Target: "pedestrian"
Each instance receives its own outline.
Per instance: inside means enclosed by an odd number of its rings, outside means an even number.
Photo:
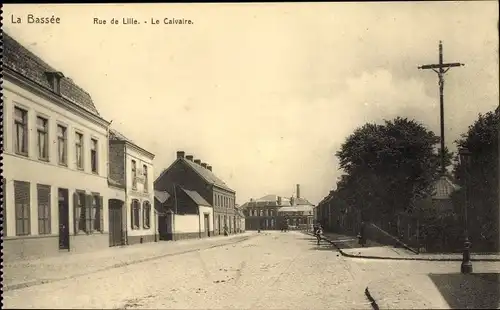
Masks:
[[[321,239],[323,233],[323,229],[321,225],[318,225],[317,229],[315,234],[317,239],[317,244],[319,247]]]

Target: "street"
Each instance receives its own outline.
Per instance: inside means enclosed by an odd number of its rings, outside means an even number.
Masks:
[[[168,257],[161,259],[113,269],[76,278],[22,289],[9,291],[4,294],[4,306],[8,308],[118,308],[122,309],[149,308],[296,308],[309,308],[370,309],[370,305],[364,294],[366,284],[357,267],[340,256],[325,243],[320,247],[328,250],[319,250],[312,238],[298,232],[264,232],[258,236],[237,244]]]
[[[245,241],[225,246],[206,249],[98,272],[76,278],[5,292],[3,296],[5,308],[63,308],[164,309],[168,308],[199,309],[231,308],[248,309],[270,308],[275,309],[372,309],[364,293],[366,286],[372,281],[386,277],[400,277],[456,269],[456,263],[442,262],[403,262],[344,258],[329,244],[323,243],[318,247],[314,238],[299,232],[285,232],[264,232]],[[427,285],[422,285],[421,292],[426,297],[438,293],[431,290],[426,291]],[[490,268],[487,263],[484,268],[476,264],[477,271]]]

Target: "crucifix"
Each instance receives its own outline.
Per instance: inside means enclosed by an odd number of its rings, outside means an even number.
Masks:
[[[441,173],[444,175],[446,171],[445,162],[445,145],[444,122],[444,100],[443,96],[444,84],[444,76],[450,68],[464,66],[464,64],[460,63],[443,63],[443,50],[442,41],[439,41],[439,63],[437,64],[423,65],[418,67],[418,69],[430,69],[438,74],[438,80],[440,96],[440,122],[441,136],[440,140],[441,144]]]

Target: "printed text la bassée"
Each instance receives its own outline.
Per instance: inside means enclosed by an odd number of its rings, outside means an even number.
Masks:
[[[11,23],[14,24],[21,24],[25,23],[30,24],[60,24],[61,22],[61,18],[54,15],[48,16],[37,16],[33,14],[27,14],[25,18],[11,14]]]

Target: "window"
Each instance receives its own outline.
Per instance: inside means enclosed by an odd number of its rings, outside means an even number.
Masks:
[[[76,161],[77,168],[82,170],[84,169],[83,160],[83,134],[77,132],[75,135]]]
[[[38,184],[37,186],[38,208],[38,231],[39,235],[51,234],[51,211],[50,194],[51,186]]]
[[[144,184],[144,192],[148,193],[148,167],[145,165],[143,165]]]
[[[75,225],[74,229],[76,234],[80,232],[84,232],[90,234],[95,231],[103,231],[103,226],[102,197],[98,193],[94,193],[91,195],[86,195],[84,191],[77,190],[74,194],[74,219]]]
[[[103,201],[102,197],[98,194],[93,194],[92,197],[92,215],[91,219],[92,223],[91,227],[91,231],[98,231],[102,232],[104,231],[103,218]]]
[[[67,128],[61,125],[57,125],[57,129],[58,149],[58,163],[61,165],[67,165]]]
[[[132,202],[131,209],[131,228],[134,229],[138,229],[140,228],[139,223],[140,223],[139,219],[140,213],[140,205],[139,201],[134,199]]]
[[[30,183],[21,181],[14,181],[15,202],[16,222],[16,236],[23,236],[31,234],[30,223]]]
[[[137,169],[136,165],[136,161],[134,160],[131,161],[132,167],[132,188],[135,189],[137,188],[137,173],[136,169]]]
[[[91,171],[94,173],[98,173],[98,162],[97,164],[98,158],[98,141],[94,139],[91,139]]]
[[[15,126],[14,130],[15,138],[14,136],[15,152],[18,154],[28,156],[28,124],[27,122],[28,112],[15,106]]]
[[[42,160],[48,160],[48,120],[42,117],[37,117],[37,140],[38,154],[38,158]]]
[[[74,226],[75,234],[82,232],[88,232],[91,228],[86,226],[88,222],[86,218],[90,218],[90,211],[87,205],[87,201],[85,193],[82,191],[76,191],[74,194]]]
[[[148,201],[144,201],[146,202],[143,202],[143,228],[148,229],[150,228],[151,214],[151,206],[149,202]]]

